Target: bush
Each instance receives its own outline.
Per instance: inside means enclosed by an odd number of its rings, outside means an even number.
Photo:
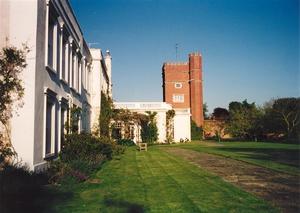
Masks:
[[[63,145],[61,153],[61,159],[66,162],[79,159],[85,161],[92,162],[99,157],[96,156],[101,155],[106,157],[104,158],[110,159],[112,158],[113,148],[113,143],[110,139],[105,137],[99,138],[93,136],[89,134],[81,133],[83,134],[74,134],[66,136],[66,138],[63,144]]]
[[[128,146],[134,146],[135,145],[134,141],[133,141],[129,139],[121,139],[117,141],[118,146],[119,145]]]
[[[192,119],[191,122],[191,140],[202,140],[203,138],[203,131],[202,127],[198,127],[194,121]]]
[[[79,182],[86,180],[93,171],[100,168],[103,162],[108,159],[111,159],[113,155],[116,155],[124,153],[125,149],[123,146],[119,145],[107,137],[95,137],[89,134],[84,133],[80,134],[72,134],[67,136],[63,144],[59,159],[55,161],[51,162],[49,170],[50,182],[55,183],[73,183],[74,181]]]
[[[4,143],[1,139],[1,134],[0,137],[0,169],[8,163],[8,160],[10,160],[14,157],[16,157],[16,153],[15,152],[11,146],[8,145],[10,144]]]

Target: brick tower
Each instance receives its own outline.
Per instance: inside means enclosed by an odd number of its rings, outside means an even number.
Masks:
[[[202,68],[202,56],[198,53],[190,53],[189,56],[189,62],[177,63],[164,63],[162,68],[163,84],[163,101],[171,104],[173,108],[191,108],[192,119],[199,127],[202,126],[204,121],[203,116],[203,101]]]

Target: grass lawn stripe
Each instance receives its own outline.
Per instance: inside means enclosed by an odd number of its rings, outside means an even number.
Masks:
[[[218,155],[249,163],[267,168],[278,171],[294,175],[300,176],[299,158],[300,152],[300,146],[296,144],[281,144],[275,143],[253,142],[218,142],[220,143],[212,142],[193,142],[189,144],[181,144],[171,145],[171,146],[194,150],[195,151]],[[287,162],[280,162],[289,156],[293,156],[299,160],[292,160],[292,164]],[[277,153],[285,156],[277,156],[277,157],[270,155],[275,152],[279,152]],[[292,155],[287,155],[286,152],[292,152]],[[273,160],[281,160],[278,162]]]
[[[231,184],[225,182],[218,177],[210,174],[203,170],[200,174],[198,171],[194,166],[187,163],[187,162],[174,157],[166,153],[162,153],[172,161],[179,165],[183,168],[190,173],[193,173],[189,177],[185,177],[185,179],[179,178],[175,174],[174,178],[177,182],[181,184],[184,190],[188,191],[189,196],[194,202],[198,202],[201,207],[201,211],[212,211],[211,207],[213,206],[219,212],[226,212],[230,211],[237,212],[241,211],[246,212],[251,212],[255,211],[256,205],[260,203],[261,207],[259,206],[260,212],[268,212],[272,210],[265,206],[264,202],[256,202],[260,199],[252,196],[246,196],[244,191],[232,186]],[[200,186],[191,186],[190,183],[196,180],[195,179],[202,181],[197,183]],[[243,209],[244,203],[248,203],[248,209]],[[230,203],[230,199],[238,201],[235,203]],[[199,196],[200,194],[202,199],[199,203]],[[209,191],[205,190],[209,185]],[[226,208],[224,210],[224,203]],[[211,199],[213,197],[216,199]]]
[[[63,202],[57,203],[55,208],[57,212],[154,212],[258,212],[277,212],[275,209],[263,201],[223,181],[219,178],[204,171],[186,161],[181,160],[168,154],[156,147],[150,147],[148,152],[140,152],[132,148],[127,149],[124,155],[119,159],[114,159],[103,166],[92,178],[97,178],[101,180],[100,184],[83,183],[75,185],[68,189],[63,190],[72,192],[74,196]]]

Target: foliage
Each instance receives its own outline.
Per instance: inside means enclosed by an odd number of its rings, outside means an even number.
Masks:
[[[191,119],[191,139],[194,140],[202,140],[203,138],[203,131],[202,127],[198,127],[196,123]]]
[[[61,154],[61,158],[65,161],[70,161],[78,159],[89,161],[93,161],[97,155],[101,154],[105,156],[108,160],[112,158],[113,148],[113,141],[106,137],[100,137],[102,138],[95,137],[89,134],[83,133],[81,134],[75,134],[67,135],[62,147]]]
[[[0,140],[0,168],[1,168],[7,164],[8,162],[7,160],[12,158],[16,156],[16,153],[12,147],[9,143],[4,143],[4,142]]]
[[[112,117],[115,122],[119,122],[123,124],[124,135],[119,135],[119,133],[116,134],[114,126],[112,126],[112,133],[114,137],[118,139],[118,135],[121,138],[128,139],[134,139],[132,138],[131,138],[130,129],[132,123],[138,122],[138,118],[137,113],[131,112],[127,109],[114,109],[113,112],[113,117]]]
[[[0,52],[0,123],[6,124],[9,119],[12,115],[12,106],[14,102],[18,102],[21,107],[20,102],[24,94],[24,88],[22,85],[21,74],[23,70],[27,66],[26,61],[26,55],[29,51],[27,46],[23,45],[23,49],[18,49],[14,47],[4,47]]]
[[[227,120],[229,117],[229,113],[227,109],[218,107],[214,109],[213,114],[213,118],[217,120]]]
[[[73,106],[70,110],[70,126],[68,122],[66,122],[66,127],[65,127],[68,133],[75,134],[80,132],[78,132],[79,130],[79,122],[81,114],[82,113],[80,108],[76,106]]]
[[[121,140],[117,140],[117,144],[124,146],[134,146],[135,145],[134,141],[133,141],[129,139],[119,139]]]
[[[10,118],[12,117],[13,113],[14,106],[19,107],[23,106],[21,100],[24,94],[24,88],[22,84],[21,75],[22,71],[26,68],[26,56],[29,51],[28,47],[25,44],[20,50],[15,47],[5,47],[1,49],[0,54],[0,125],[3,124],[0,127],[0,166],[3,165],[4,161],[17,156],[17,153],[15,152],[10,139],[10,134],[8,124]]]
[[[156,120],[155,118],[157,114],[157,112],[146,111],[146,116],[141,117],[141,121],[140,119],[141,125],[141,129],[142,127],[141,133],[142,141],[147,143],[152,144],[157,141],[158,137],[158,129],[156,124]]]
[[[242,102],[231,102],[229,105],[229,120],[227,124],[226,131],[234,137],[240,138],[243,139],[253,139],[257,140],[257,137],[261,135],[262,130],[262,126],[260,122],[261,120],[262,115],[262,111],[258,108],[256,107],[255,103],[248,103],[246,99]]]
[[[166,113],[166,142],[168,143],[172,143],[174,139],[174,126],[173,121],[174,123],[173,119],[175,115],[175,111],[172,109],[173,110],[168,110]]]
[[[101,94],[101,109],[99,119],[100,135],[103,136],[109,137],[110,135],[110,124],[113,117],[113,102],[111,98],[103,93],[102,91]]]
[[[96,169],[99,168],[106,159],[112,159],[113,154],[125,152],[120,150],[120,148],[117,144],[108,138],[104,137],[99,138],[85,133],[79,134],[73,134],[67,135],[65,140],[64,140],[62,149],[58,160],[52,162],[49,170],[49,174],[51,182],[63,182],[67,178],[72,178],[77,181],[81,181],[86,180],[91,173]]]
[[[297,138],[297,136],[300,141],[299,135],[296,133],[300,134],[300,98],[279,98],[271,101],[265,105],[264,128],[268,131],[274,133],[280,134],[280,133],[284,134],[286,138],[290,139]]]

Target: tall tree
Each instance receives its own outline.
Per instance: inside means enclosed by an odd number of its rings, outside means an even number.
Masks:
[[[296,137],[297,137],[297,132],[299,135],[300,129],[300,98],[297,98],[293,97],[291,98],[281,98],[273,100],[265,107],[266,115],[265,124],[269,130],[270,131],[279,133],[283,133],[286,137],[290,139]]]
[[[229,118],[228,123],[226,129],[232,136],[245,139],[255,139],[256,141],[257,137],[261,134],[261,126],[260,122],[262,115],[262,114],[261,110],[257,107],[256,107],[255,103],[248,103],[246,99],[242,102],[231,102],[229,105]]]
[[[227,109],[219,107],[218,107],[214,109],[213,114],[214,119],[219,120],[227,120],[229,117],[229,113]]]

